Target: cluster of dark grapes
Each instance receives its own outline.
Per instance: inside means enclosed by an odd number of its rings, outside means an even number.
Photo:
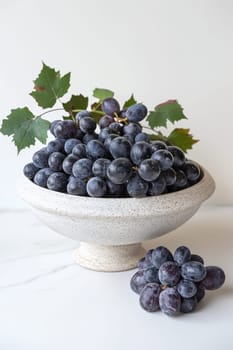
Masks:
[[[57,120],[51,123],[50,130],[55,139],[49,142],[47,146],[36,152],[33,156],[32,163],[27,164],[24,168],[24,174],[37,185],[52,190],[80,196],[103,197],[135,197],[152,196],[180,190],[197,183],[201,177],[201,168],[195,163],[186,159],[184,152],[180,148],[167,144],[162,141],[150,141],[148,135],[142,131],[140,123],[147,115],[147,108],[141,103],[135,104],[124,110],[120,110],[120,106],[117,100],[113,98],[106,98],[101,105],[102,110],[105,115],[101,117],[97,126],[90,111],[80,111],[76,116],[75,121],[69,120]],[[98,126],[99,132],[95,131]]]
[[[204,266],[204,261],[202,257],[191,253],[188,247],[182,246],[178,247],[173,256],[167,248],[160,246],[147,252],[146,256],[139,261],[138,267],[139,269],[133,276],[130,283],[132,290],[140,295],[140,304],[145,311],[153,312],[159,310],[170,316],[174,316],[180,313],[189,313],[196,309],[197,303],[201,301],[205,295],[205,290],[214,290],[220,288],[223,284],[225,280],[225,276],[224,272],[221,268],[214,266]]]

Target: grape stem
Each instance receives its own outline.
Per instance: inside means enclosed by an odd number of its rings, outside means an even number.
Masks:
[[[41,114],[36,117],[40,117],[46,114],[57,111],[64,111],[64,109],[62,108],[54,108],[56,109],[52,109],[42,113],[43,114]]]

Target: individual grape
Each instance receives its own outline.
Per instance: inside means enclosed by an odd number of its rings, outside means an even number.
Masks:
[[[181,246],[177,248],[174,253],[174,261],[176,261],[180,267],[182,265],[186,262],[189,261],[191,257],[191,253],[188,247],[184,246]]]
[[[184,279],[180,280],[177,286],[177,290],[181,296],[181,297],[186,298],[190,298],[194,296],[197,292],[197,288],[194,282],[187,280],[182,280]]]
[[[33,160],[33,164],[38,168],[43,168],[48,167],[48,162],[49,154],[45,148],[34,153],[32,160]]]
[[[197,300],[197,302],[199,302],[204,298],[205,294],[205,290],[203,288],[197,287],[197,291],[195,295],[195,297]]]
[[[63,160],[62,167],[63,171],[67,174],[71,175],[72,173],[73,164],[78,160],[78,158],[72,154],[70,154]]]
[[[92,170],[93,161],[87,158],[83,158],[78,160],[73,164],[72,173],[74,177],[78,177],[81,179],[86,179],[93,175]]]
[[[114,120],[114,117],[108,115],[104,115],[104,116],[100,118],[99,123],[99,127],[102,129],[107,127],[116,120]]]
[[[184,152],[179,147],[175,146],[168,146],[168,151],[172,153],[174,159],[173,166],[178,168],[182,167],[185,162],[186,157],[185,156]]]
[[[176,172],[173,168],[169,168],[161,172],[161,174],[164,178],[166,182],[166,185],[169,186],[174,185],[176,181]]]
[[[55,136],[54,133],[54,129],[58,122],[62,121],[60,120],[57,120],[53,121],[50,125],[50,131],[53,136]]]
[[[138,172],[141,178],[145,180],[150,182],[155,180],[159,177],[160,173],[160,169],[159,162],[156,161],[151,159],[152,158],[150,158],[143,160],[140,164],[138,170]]]
[[[106,128],[101,129],[100,134],[99,132],[98,138],[100,141],[104,143],[107,138],[112,134],[112,132],[109,127],[104,127]],[[118,136],[117,134],[116,136]]]
[[[173,165],[174,159],[172,154],[168,150],[164,150],[162,149],[153,153],[151,157],[154,160],[158,161],[160,165],[161,170],[166,170],[172,167]]]
[[[87,157],[86,156],[86,145],[84,144],[78,144],[74,146],[72,150],[72,154],[76,157],[80,159],[83,158]]]
[[[114,115],[114,114],[119,112],[120,110],[120,106],[118,102],[115,98],[110,97],[105,99],[104,99],[101,106],[102,111],[108,115]]]
[[[194,297],[190,298],[185,298],[181,299],[181,301],[180,312],[184,313],[188,313],[194,311],[196,307],[197,303],[197,299]]]
[[[83,144],[87,145],[89,141],[98,139],[98,134],[94,132],[95,133],[87,133],[84,135],[82,140]]]
[[[148,143],[150,142],[149,138],[147,134],[143,132],[138,133],[135,137],[135,142],[143,141]]]
[[[65,139],[74,138],[76,135],[77,131],[77,127],[74,121],[70,120],[66,120],[64,121],[60,121],[55,125],[54,130],[54,134],[56,138],[60,138]]]
[[[148,283],[143,289],[140,294],[139,302],[140,302],[141,307],[145,310],[150,312],[154,312],[160,309],[159,303],[160,287],[158,283]]]
[[[132,146],[130,154],[131,160],[132,160],[134,164],[138,165],[144,160],[151,157],[152,152],[151,147],[151,145],[146,142],[142,141],[141,141],[139,142],[138,142]]]
[[[33,163],[29,163],[24,166],[23,171],[24,174],[28,179],[33,180],[33,179],[35,175],[39,169],[40,168],[36,167]]]
[[[81,196],[85,196],[86,194],[86,185],[84,181],[78,178],[76,178],[72,176],[69,180],[67,186],[67,193],[73,195]]]
[[[195,254],[191,254],[191,256],[190,260],[192,261],[196,261],[202,263],[204,266],[204,261],[202,257],[198,255]]]
[[[144,271],[143,270],[139,270],[133,275],[130,282],[130,286],[133,291],[138,294],[140,294],[140,293],[147,283],[145,280],[144,273]]]
[[[130,197],[145,197],[148,190],[148,183],[144,180],[137,174],[136,174],[128,180],[127,189],[127,191]]]
[[[106,182],[101,178],[99,177],[93,177],[89,179],[87,183],[87,192],[89,196],[94,197],[104,197],[107,192]]]
[[[122,135],[123,129],[123,125],[121,123],[117,122],[114,122],[110,124],[109,127],[110,133],[115,134]]]
[[[148,265],[148,267],[153,267],[152,257],[153,251],[153,249],[151,249],[147,251],[145,257],[145,259]]]
[[[146,261],[145,257],[141,258],[138,262],[138,268],[139,270],[143,270],[148,268],[148,265]],[[154,266],[149,266],[152,267]]]
[[[176,178],[175,187],[179,189],[180,189],[184,188],[187,184],[187,178],[185,174],[182,170],[176,170]]]
[[[82,129],[77,128],[77,131],[75,137],[77,139],[82,140],[84,135],[86,134],[82,131],[80,130]]]
[[[194,261],[190,261],[185,263],[181,266],[181,274],[184,279],[190,280],[195,282],[199,282],[201,281],[205,278],[206,274],[206,268],[201,263]]]
[[[145,279],[147,283],[160,283],[158,275],[158,269],[155,267],[149,267],[144,270],[144,273]]]
[[[174,316],[178,314],[180,310],[181,304],[181,299],[179,294],[176,290],[175,288],[167,288],[161,292],[159,296],[159,305],[162,312],[169,316]]]
[[[172,261],[165,261],[160,267],[158,273],[159,279],[161,283],[161,284],[170,286],[171,287],[175,286],[178,282],[180,278],[180,270],[179,266],[176,262]]]
[[[96,128],[96,124],[95,120],[91,117],[84,117],[80,120],[79,124],[81,131],[85,132],[86,133],[92,133],[94,132]]]
[[[103,144],[103,143],[98,140],[93,140],[89,141],[86,147],[86,150],[87,156],[94,160],[98,159],[99,158],[104,158],[106,155],[106,150]]]
[[[75,117],[77,122],[80,122],[81,119],[85,117],[91,117],[91,113],[85,110],[79,112],[75,115],[77,116]]]
[[[119,158],[114,160],[113,160],[109,167],[108,166],[107,175],[108,177],[113,183],[118,184],[122,184],[126,182],[131,177],[132,171],[132,164],[129,159],[125,158]]]
[[[135,136],[131,134],[124,134],[124,138],[128,140],[132,146],[135,142]]]
[[[143,104],[139,103],[131,106],[126,110],[125,115],[127,119],[131,122],[139,122],[145,118],[147,114],[147,108]]]
[[[214,290],[219,288],[224,284],[225,280],[225,275],[224,271],[220,268],[215,266],[207,266],[206,269],[206,275],[204,279],[202,279],[200,284],[198,285],[202,288],[204,288],[207,290]]]
[[[66,192],[67,183],[68,181],[68,175],[67,175],[62,172],[54,172],[48,177],[47,184],[48,189],[55,191],[62,192]]]
[[[165,142],[161,141],[157,140],[159,141],[156,141],[152,142],[151,146],[152,148],[152,153],[153,153],[159,150],[167,150],[168,148]]]
[[[154,266],[158,269],[159,269],[162,264],[168,261],[173,261],[173,257],[171,253],[166,247],[160,246],[153,250],[152,255],[152,262]]]
[[[62,139],[56,139],[51,141],[50,141],[47,146],[47,152],[50,154],[54,152],[63,152],[64,150],[64,143],[60,140]]]
[[[93,174],[96,176],[103,178],[107,177],[107,170],[111,162],[109,159],[104,158],[100,158],[94,161],[96,162],[93,163],[92,170]]]
[[[65,144],[64,145],[64,149],[67,154],[70,154],[72,151],[75,145],[76,146],[77,144],[81,144],[81,141],[77,139],[73,138],[66,140]]]
[[[164,193],[166,189],[166,182],[163,176],[161,174],[157,179],[149,183],[149,187],[147,195],[148,194],[150,196],[156,196]]]
[[[48,161],[49,167],[54,171],[62,171],[62,164],[65,158],[65,155],[63,153],[59,152],[54,152],[50,154]]]
[[[128,123],[130,124],[124,126],[123,129],[124,134],[130,134],[135,136],[140,133],[141,133],[142,129],[141,125],[140,124],[131,122],[132,123]]]
[[[49,168],[42,168],[44,169],[40,169],[36,174],[34,178],[34,183],[41,187],[47,188],[47,182],[48,178],[53,172],[53,170]]]
[[[107,194],[112,197],[119,197],[126,196],[125,193],[125,185],[123,184],[116,184],[111,181],[108,179],[106,180],[107,190]]]
[[[191,161],[186,161],[182,168],[182,169],[186,175],[188,180],[193,181],[195,181],[199,179],[201,173],[200,168],[197,164]]]
[[[115,134],[109,134],[109,136],[107,136],[107,137],[104,141],[104,145],[107,150],[109,151],[109,149],[111,142],[114,138],[119,137],[119,135]]]
[[[131,145],[129,141],[123,137],[120,136],[115,138],[111,141],[109,148],[109,150],[114,159],[122,157],[129,158],[130,155]]]

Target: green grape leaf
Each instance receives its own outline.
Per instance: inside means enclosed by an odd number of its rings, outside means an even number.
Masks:
[[[130,98],[124,103],[123,108],[124,109],[126,109],[132,105],[136,104],[137,102],[134,97],[133,93]]]
[[[35,99],[39,106],[43,108],[53,107],[59,97],[62,97],[68,90],[70,86],[70,73],[68,73],[62,77],[61,76],[59,71],[55,71],[55,69],[51,68],[43,63],[42,70],[37,78],[34,82],[34,90],[29,94]]]
[[[78,109],[82,110],[86,110],[88,106],[88,97],[84,97],[81,93],[80,95],[72,95],[70,100],[68,102],[64,103],[63,104],[64,109],[71,114],[73,113],[73,110],[77,110]]]
[[[93,96],[97,98],[101,102],[105,99],[111,97],[112,97],[114,96],[114,92],[110,90],[106,89],[99,88],[95,88],[93,92]]]
[[[0,130],[4,135],[13,136],[13,140],[16,146],[19,154],[19,152],[23,149],[30,146],[35,144],[35,139],[38,139],[40,142],[45,143],[47,138],[47,132],[49,128],[50,124],[49,122],[45,120],[40,117],[35,118],[31,111],[26,107],[22,108],[18,108],[11,111],[11,114],[6,117],[3,121],[2,126]]]
[[[182,119],[186,119],[188,118],[184,115],[182,106],[179,104],[177,100],[169,100],[156,106],[154,111],[150,111],[147,117],[147,121],[148,121],[150,127],[153,129],[157,127],[167,127],[167,121],[169,121],[173,123]]]
[[[193,144],[197,143],[200,140],[194,139],[192,134],[190,134],[190,129],[178,128],[176,128],[171,132],[167,138],[167,141],[172,144],[179,147],[185,152],[189,149],[192,149]]]

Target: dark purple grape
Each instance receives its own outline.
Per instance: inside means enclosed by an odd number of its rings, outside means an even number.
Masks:
[[[87,145],[87,144],[89,141],[98,139],[98,134],[94,132],[95,133],[87,133],[84,135],[82,140],[83,144]]]
[[[40,169],[36,174],[33,181],[34,181],[34,183],[41,187],[47,188],[47,182],[48,178],[53,172],[54,171],[49,168],[42,168],[44,169]]]
[[[63,171],[67,174],[71,175],[72,173],[73,164],[78,160],[78,158],[72,154],[70,154],[63,160],[62,167]]]
[[[117,122],[114,122],[110,124],[109,127],[110,133],[115,134],[122,135],[123,129],[123,125],[121,123]]]
[[[84,158],[77,160],[73,165],[72,172],[74,177],[78,177],[81,179],[86,179],[93,175],[92,170],[93,161],[89,159],[85,158]]]
[[[81,130],[82,131],[86,133],[92,133],[94,132],[96,128],[96,124],[95,120],[91,117],[83,117],[80,121],[79,125]]]
[[[62,164],[65,158],[65,155],[63,153],[59,152],[53,152],[55,153],[51,153],[48,160],[49,167],[54,171],[57,172],[62,171]]]
[[[151,157],[152,152],[151,148],[151,144],[146,143],[148,142],[141,141],[139,142],[138,142],[132,146],[130,154],[131,160],[132,160],[134,164],[138,165],[144,160]]]
[[[133,275],[130,282],[130,286],[133,291],[138,294],[140,294],[140,293],[147,283],[145,280],[144,274],[144,270],[139,270]]]
[[[201,288],[205,288],[207,290],[214,290],[219,288],[224,284],[225,280],[225,275],[224,271],[220,268],[215,266],[207,266],[206,269],[206,275],[204,279],[202,279],[199,285]]]
[[[197,292],[197,288],[194,282],[187,280],[182,280],[184,279],[180,280],[177,286],[177,290],[181,296],[181,297],[186,298],[190,298],[194,296]]]
[[[80,158],[78,159],[85,158],[86,156],[86,145],[84,144],[77,144],[77,146],[76,144],[72,150],[72,153],[75,157]]]
[[[54,121],[50,124],[50,128],[49,129],[52,135],[55,136],[54,133],[54,129],[58,122],[62,121],[60,120],[56,120]]]
[[[168,146],[168,151],[172,153],[174,160],[173,166],[178,168],[182,167],[185,162],[186,157],[185,156],[184,152],[179,147],[175,146]]]
[[[188,247],[184,246],[181,246],[177,248],[174,253],[174,261],[176,261],[180,267],[182,265],[186,262],[189,261],[191,257],[191,253]]]
[[[38,168],[43,168],[48,167],[48,162],[49,154],[45,148],[34,153],[32,160],[33,160],[33,164]]]
[[[177,189],[181,189],[185,187],[187,184],[187,178],[185,174],[182,170],[176,170],[176,181],[174,185]]]
[[[104,143],[107,138],[112,134],[113,134],[109,127],[104,127],[106,128],[101,129],[100,134],[99,132],[98,138],[100,141]],[[118,136],[117,134],[116,136]]]
[[[182,168],[188,180],[192,181],[196,181],[200,178],[201,170],[200,172],[200,167],[195,163],[191,161],[186,161]]]
[[[60,121],[55,125],[54,129],[54,133],[55,137],[65,139],[74,138],[76,135],[77,131],[77,127],[74,121],[70,120],[66,120],[64,121]]]
[[[153,153],[159,150],[167,150],[168,148],[168,147],[165,142],[161,141],[157,140],[159,141],[153,141],[151,145],[152,149],[152,153]]]
[[[135,137],[135,143],[141,141],[147,142],[148,143],[150,142],[149,138],[147,134],[143,132],[138,133]]]
[[[84,135],[86,134],[82,131],[80,130],[82,129],[77,128],[77,131],[75,137],[76,138],[80,140],[82,140]]]
[[[29,163],[24,166],[23,171],[24,174],[28,179],[33,180],[33,179],[35,175],[39,169],[40,168],[36,167],[33,163]]]
[[[61,172],[54,172],[48,177],[47,184],[48,189],[55,191],[62,192],[66,192],[66,189],[68,181],[68,175],[65,174]]]
[[[98,140],[92,140],[87,143],[86,150],[87,156],[92,159],[95,160],[99,158],[104,158],[106,155],[106,150],[102,142]]]
[[[76,121],[79,122],[80,122],[81,119],[85,117],[91,117],[91,113],[85,110],[81,111],[76,114]]]
[[[158,269],[155,267],[149,267],[144,270],[144,273],[145,279],[147,283],[160,283],[158,275]]]
[[[128,140],[132,146],[135,142],[135,136],[131,134],[124,134],[124,138]]]
[[[102,103],[101,108],[105,114],[106,113],[108,115],[112,115],[116,113],[120,112],[120,106],[117,100],[111,97],[104,99]]]
[[[160,266],[158,274],[161,284],[170,286],[171,287],[175,286],[178,282],[180,278],[180,270],[179,266],[176,262],[170,261],[166,261]]]
[[[99,123],[99,127],[102,129],[107,127],[112,123],[114,122],[114,117],[108,115],[104,115],[104,116],[100,118]]]
[[[197,299],[194,297],[190,297],[192,298],[182,298],[181,301],[180,312],[183,313],[188,313],[194,311],[196,307],[197,303]]]
[[[173,257],[171,253],[166,247],[160,246],[156,248],[155,248],[152,253],[152,262],[154,266],[158,269],[159,269],[162,264],[168,261],[173,261]]]
[[[159,162],[156,161],[151,159],[152,158],[150,158],[143,160],[140,164],[138,170],[138,172],[141,178],[145,180],[150,182],[155,180],[159,177],[160,173],[160,169]]]
[[[145,118],[147,114],[147,108],[143,104],[139,103],[131,106],[127,109],[125,113],[125,117],[131,122],[139,122]]]
[[[180,311],[181,303],[181,299],[179,293],[173,288],[167,288],[161,292],[159,296],[159,305],[162,312],[169,316],[173,316],[177,315]]]
[[[148,189],[148,183],[144,180],[137,174],[133,176],[128,180],[127,189],[127,191],[130,197],[142,197],[146,196]]]
[[[51,141],[50,141],[47,146],[47,152],[50,154],[54,152],[63,152],[64,150],[64,143],[60,140],[62,139],[56,139]]]
[[[176,181],[176,172],[173,168],[169,168],[161,172],[161,174],[164,178],[166,182],[166,185],[169,186],[174,185]]]
[[[141,133],[142,129],[142,128],[140,124],[131,122],[132,123],[128,123],[130,124],[124,126],[123,129],[124,134],[128,134],[136,136],[137,134]]]
[[[152,258],[153,250],[155,249],[151,249],[147,251],[145,257],[145,259],[148,265],[148,267],[152,267],[153,265]]]
[[[148,283],[143,289],[140,294],[139,302],[140,302],[141,307],[145,310],[150,312],[154,312],[160,309],[159,303],[160,287],[158,283]]]
[[[93,163],[92,170],[93,174],[96,176],[103,178],[107,177],[107,170],[111,162],[109,159],[103,158],[99,158]]]
[[[156,196],[162,194],[166,191],[166,182],[163,176],[161,174],[157,179],[149,183],[149,187],[147,195],[148,194],[150,196]]]
[[[119,158],[114,160],[113,160],[109,167],[108,166],[107,175],[108,177],[113,183],[118,184],[122,184],[126,182],[131,177],[132,171],[132,164],[129,159],[125,158]]]
[[[202,257],[198,255],[195,254],[191,254],[191,256],[190,260],[192,261],[196,261],[202,263],[204,266],[204,261]]]
[[[108,179],[106,181],[107,191],[107,195],[111,196],[112,197],[119,197],[126,196],[125,184],[115,184]]]
[[[107,150],[109,151],[109,149],[111,142],[114,138],[119,137],[119,135],[115,134],[109,134],[109,136],[107,136],[107,137],[104,141],[104,145]]]
[[[195,295],[195,297],[197,300],[197,302],[199,302],[204,298],[205,294],[205,290],[203,288],[197,287],[197,291]]]
[[[81,196],[85,196],[86,194],[86,185],[84,181],[78,178],[72,177],[71,176],[71,180],[70,178],[67,185],[67,193],[73,195]]]
[[[119,136],[120,137],[113,138],[113,139],[110,144],[109,149],[110,152],[114,159],[122,157],[129,158],[131,147],[131,145],[129,141],[123,137]]]
[[[89,196],[94,197],[104,197],[107,192],[106,182],[102,179],[99,177],[93,177],[89,179],[87,183],[87,192]]]
[[[206,268],[201,263],[194,261],[190,261],[185,263],[181,266],[181,274],[184,279],[190,280],[195,282],[199,282],[201,281],[205,278],[206,274]]]
[[[81,141],[77,139],[73,138],[66,140],[65,144],[64,145],[64,149],[67,154],[70,154],[72,151],[75,145],[76,146],[77,144],[81,144]]]
[[[172,167],[173,165],[174,159],[172,154],[168,150],[164,150],[162,149],[153,153],[151,157],[154,160],[158,161],[160,165],[161,170],[166,170]]]
[[[148,265],[146,260],[144,256],[143,258],[141,258],[138,262],[138,268],[139,270],[143,270],[148,268]],[[152,267],[154,266],[149,266]]]

